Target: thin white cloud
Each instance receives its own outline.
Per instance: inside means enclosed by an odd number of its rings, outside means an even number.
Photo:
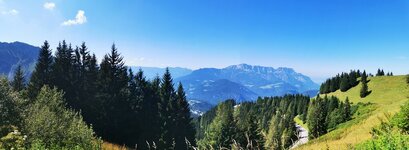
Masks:
[[[1,14],[4,15],[13,15],[14,16],[19,14],[19,10],[18,12],[16,9],[12,9],[8,11],[2,11]]]
[[[75,19],[71,20],[64,21],[61,25],[65,26],[78,25],[83,24],[87,22],[87,17],[86,19],[85,12],[83,10],[79,10],[76,15]]]
[[[44,3],[43,7],[48,10],[52,10],[56,7],[55,3],[49,2],[45,2],[47,3]]]

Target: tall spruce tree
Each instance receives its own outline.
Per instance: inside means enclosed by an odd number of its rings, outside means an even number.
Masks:
[[[23,90],[24,88],[25,90],[25,83],[24,72],[21,65],[18,65],[14,72],[13,82],[12,80],[11,84],[12,88],[14,91],[18,91],[18,92]]]
[[[343,74],[343,76],[341,78],[340,86],[340,90],[343,92],[347,91],[350,87],[349,88],[350,85],[347,74]]]
[[[246,131],[245,130],[245,134],[248,144],[247,142],[246,148],[249,149],[263,149],[265,140],[262,134],[262,131],[258,123],[255,115],[252,115],[248,120],[248,124],[249,124]]]
[[[74,51],[71,45],[72,44],[67,44],[65,40],[63,40],[62,43],[60,42],[56,52],[55,55],[55,62],[52,66],[53,71],[52,72],[52,85],[65,92],[64,97],[68,106],[76,110],[79,110],[79,105],[78,107],[79,102],[77,100],[75,90],[76,92],[77,87],[75,84],[76,79],[74,74],[75,68],[74,70],[75,58]]]
[[[366,97],[368,93],[367,76],[365,70],[361,78],[361,84],[362,84],[360,92],[360,97],[362,98]]]
[[[45,41],[40,50],[38,59],[34,70],[32,74],[28,88],[28,94],[30,99],[35,99],[43,85],[47,85],[51,83],[51,73],[52,69],[51,67],[53,63],[53,58],[49,43]]]
[[[349,101],[349,100],[348,96],[345,101],[343,112],[343,121],[347,121],[351,119],[351,105]]]
[[[327,110],[326,106],[325,101],[326,98],[323,99],[319,97],[318,97],[312,101],[310,107],[309,106],[307,125],[308,123],[309,133],[309,137],[312,138],[316,138],[326,133],[327,131],[327,124],[326,122]]]
[[[183,88],[182,83],[179,83],[176,95],[177,108],[176,111],[177,111],[176,126],[178,127],[175,135],[176,149],[185,149],[191,146],[186,144],[189,143],[193,146],[195,146],[195,129],[193,124],[192,123],[191,113],[190,111],[189,104],[186,98],[186,95]]]
[[[175,139],[174,138],[177,133],[175,131],[176,126],[175,122],[176,116],[176,94],[174,88],[173,80],[170,73],[168,68],[167,68],[162,78],[160,93],[161,99],[159,103],[159,111],[161,122],[161,133],[159,147],[161,149],[174,149],[175,147],[174,143]]]
[[[101,119],[98,121],[99,125],[98,129],[100,135],[109,141],[121,144],[126,144],[125,141],[127,141],[127,131],[123,130],[123,126],[127,125],[127,119],[129,119],[129,115],[130,110],[128,100],[128,80],[127,69],[124,65],[123,58],[119,53],[116,48],[114,43],[109,54],[105,56],[101,63],[100,68],[98,83],[99,90],[97,96],[98,99],[101,104],[102,108],[100,108],[102,114],[100,114]]]

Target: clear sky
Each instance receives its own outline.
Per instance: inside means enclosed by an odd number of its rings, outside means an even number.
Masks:
[[[219,68],[234,64],[244,63],[276,67],[291,67],[297,71],[310,76],[316,81],[320,81],[339,72],[351,69],[366,69],[373,73],[379,67],[397,74],[404,74],[409,73],[409,0],[403,0],[246,0],[89,0],[0,0],[0,41],[7,42],[20,41],[39,46],[47,39],[54,48],[63,38],[76,46],[85,40],[91,51],[96,53],[99,58],[110,50],[110,46],[115,42],[119,50],[123,54],[128,65],[149,66],[175,66],[191,68],[214,67]]]

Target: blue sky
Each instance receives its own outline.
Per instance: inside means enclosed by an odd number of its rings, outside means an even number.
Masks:
[[[252,0],[131,0],[127,1],[101,0],[50,0],[46,1],[38,0],[34,1],[22,0],[0,0],[0,40],[5,42],[20,41],[39,46],[45,40],[49,40],[54,48],[63,39],[77,45],[85,41],[91,50],[100,58],[109,51],[111,45],[115,42],[119,50],[123,54],[128,65],[151,66],[163,67],[168,66],[175,66],[191,68],[214,67],[219,68],[234,64],[244,63],[276,67],[291,67],[297,71],[310,76],[316,81],[321,81],[326,78],[340,72],[352,69],[366,69],[373,72],[380,67],[398,74],[409,74],[409,0],[310,0],[306,1],[294,0],[268,0],[264,1]]]

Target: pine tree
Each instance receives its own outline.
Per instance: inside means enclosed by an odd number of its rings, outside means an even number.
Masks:
[[[22,69],[22,66],[20,65],[18,65],[14,72],[14,75],[12,83],[11,81],[12,88],[14,91],[18,91],[18,92],[23,90],[24,88],[25,90],[25,84],[24,73]]]
[[[52,85],[65,92],[64,97],[66,101],[67,105],[76,110],[79,110],[78,102],[78,98],[75,97],[75,90],[79,87],[76,87],[75,81],[76,81],[74,73],[74,66],[75,62],[73,58],[75,58],[74,54],[73,56],[74,51],[70,43],[69,46],[64,39],[59,45],[55,54],[55,62],[52,66],[53,71],[52,72]]]
[[[351,119],[351,105],[349,101],[349,100],[348,96],[345,101],[343,112],[342,111],[343,117],[343,122],[347,121]]]
[[[52,57],[50,46],[46,40],[43,45],[41,47],[38,59],[34,70],[32,74],[28,88],[29,95],[30,99],[34,99],[36,97],[43,85],[47,85],[51,83],[51,67],[53,63],[53,55]]]
[[[281,137],[283,129],[282,130],[281,118],[282,116],[280,111],[277,111],[276,115],[271,119],[268,132],[266,139],[265,145],[265,149],[281,149]]]
[[[343,74],[343,77],[341,79],[340,86],[340,90],[343,92],[347,91],[349,88],[350,83],[349,85],[347,74]]]
[[[326,120],[327,116],[327,109],[325,104],[325,100],[326,98],[323,99],[319,97],[318,97],[314,100],[313,100],[309,108],[307,120],[308,127],[309,129],[309,137],[312,138],[316,138],[326,133],[327,131],[327,124]]]
[[[94,124],[94,128],[98,122],[97,121],[99,117],[100,117],[99,112],[103,110],[99,109],[102,108],[101,104],[98,100],[96,96],[99,89],[97,82],[98,80],[98,70],[99,70],[95,54],[91,55],[93,56],[87,55],[85,59],[89,63],[84,63],[82,64],[85,69],[85,72],[82,72],[82,76],[83,80],[86,84],[84,84],[82,89],[81,96],[80,95],[83,105],[82,109],[81,111],[85,121],[89,124]]]
[[[349,77],[349,86],[350,88],[356,86],[358,82],[357,79],[359,75],[358,74],[355,70],[354,70],[350,72]]]
[[[191,114],[188,101],[187,101],[185,92],[181,83],[179,83],[176,96],[177,105],[176,112],[177,110],[176,126],[178,127],[175,135],[176,149],[184,149],[188,148],[189,145],[187,145],[186,140],[190,142],[194,147],[195,143],[195,129],[193,124],[192,123],[192,119],[190,114]]]
[[[127,69],[124,65],[123,58],[118,52],[114,44],[113,43],[110,54],[106,55],[105,56],[100,65],[101,68],[99,73],[98,86],[99,92],[98,90],[97,98],[102,108],[98,108],[103,111],[101,111],[100,118],[98,122],[99,127],[97,127],[97,130],[101,136],[109,141],[121,144],[125,144],[124,142],[127,138],[127,131],[122,128],[127,125],[127,119],[131,118],[130,115],[132,114],[129,106],[128,99],[128,80]]]
[[[161,120],[161,135],[160,139],[159,148],[164,149],[173,149],[174,147],[173,143],[175,139],[174,139],[176,124],[175,125],[176,113],[176,94],[174,88],[173,80],[170,73],[168,68],[167,68],[162,78],[160,93],[161,97],[161,101],[159,103],[159,112]]]
[[[368,93],[367,78],[365,71],[364,72],[361,78],[361,82],[362,86],[360,92],[360,97],[362,98],[366,97]]]
[[[150,130],[148,131],[151,136],[152,137],[148,140],[146,141],[150,142],[154,142],[158,144],[161,136],[161,122],[162,120],[160,116],[159,105],[161,100],[160,93],[160,88],[161,80],[159,76],[156,76],[150,83],[148,86],[148,90],[147,94],[150,104],[149,102],[150,109],[147,109],[148,113],[150,114],[149,117],[150,122],[151,120]]]
[[[381,76],[381,70],[378,68],[376,75],[377,76]]]
[[[230,149],[234,139],[236,135],[236,125],[234,120],[233,113],[235,102],[233,100],[229,100],[217,106],[216,116],[211,123],[207,132],[205,132],[205,137],[200,142],[199,140],[199,145],[200,149],[219,149],[223,148]]]

